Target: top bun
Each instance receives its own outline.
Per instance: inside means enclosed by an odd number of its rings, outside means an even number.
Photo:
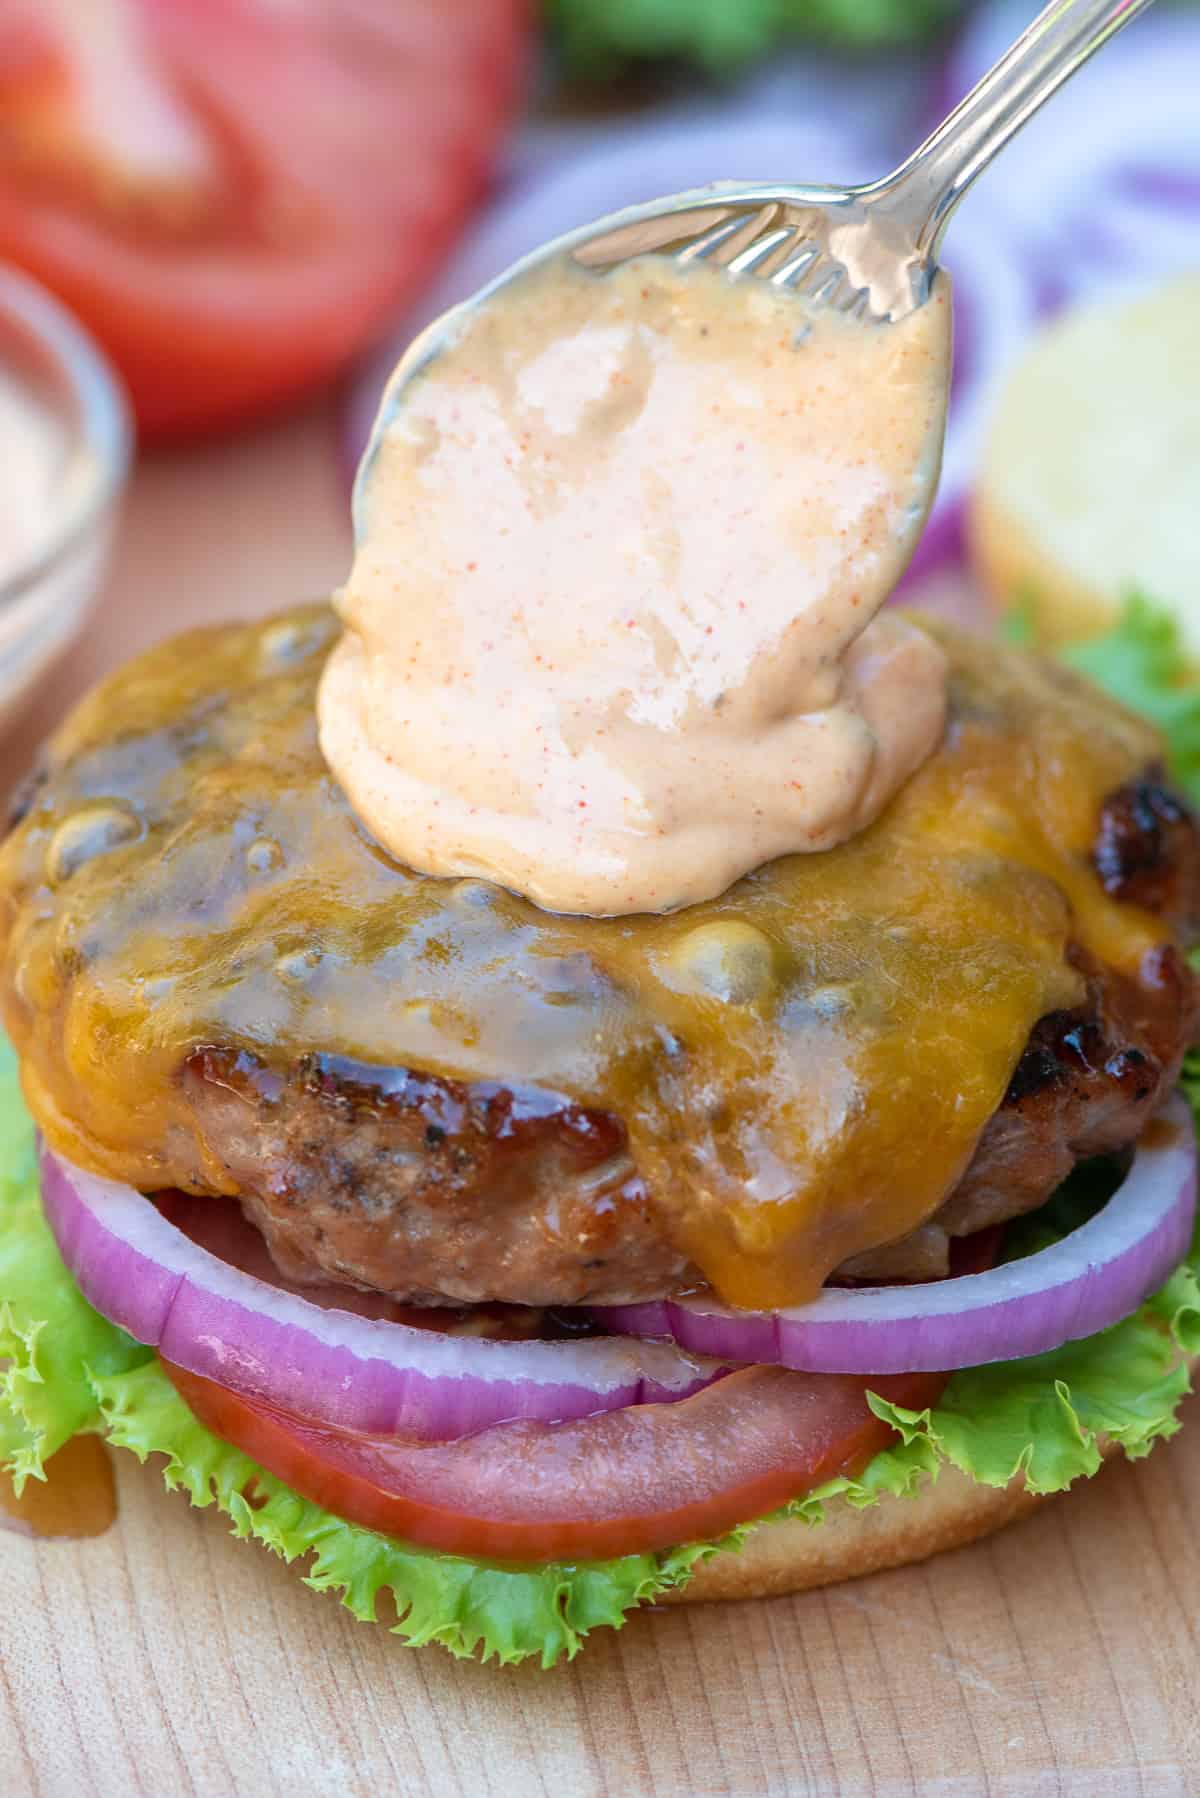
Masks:
[[[1107,628],[1131,590],[1139,590],[1177,612],[1189,657],[1200,664],[1200,515],[1195,490],[1200,451],[1200,275],[1197,271],[1138,296],[1067,313],[1034,342],[1009,381],[991,427],[968,529],[974,568],[998,609],[1027,602],[1040,640],[1051,646],[1085,638]]]

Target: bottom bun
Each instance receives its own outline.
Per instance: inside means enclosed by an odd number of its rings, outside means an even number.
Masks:
[[[1029,1492],[1020,1475],[1005,1487],[984,1486],[952,1467],[943,1466],[937,1479],[928,1481],[911,1497],[886,1496],[862,1510],[838,1500],[828,1505],[823,1523],[812,1525],[798,1519],[774,1520],[755,1527],[741,1550],[722,1551],[703,1564],[686,1586],[655,1601],[680,1603],[758,1597],[805,1591],[919,1561],[986,1536],[1048,1502],[1047,1497]],[[1109,1442],[1101,1446],[1105,1459],[1120,1452],[1118,1446]]]
[[[837,1499],[826,1506],[824,1522],[813,1525],[798,1519],[774,1520],[755,1526],[742,1549],[719,1552],[700,1566],[684,1588],[657,1596],[655,1603],[679,1603],[750,1598],[800,1592],[924,1560],[943,1551],[967,1545],[1036,1510],[1053,1496],[1030,1493],[1019,1475],[1003,1488],[983,1485],[944,1463],[936,1479],[927,1479],[911,1497],[886,1496],[861,1510]],[[1101,1438],[1100,1455],[1107,1461],[1121,1453],[1117,1443]],[[1177,1358],[1194,1377],[1200,1356]]]

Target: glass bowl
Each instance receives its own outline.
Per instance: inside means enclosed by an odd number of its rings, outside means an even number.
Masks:
[[[132,432],[128,408],[114,373],[88,335],[59,302],[27,276],[0,264],[0,508],[8,501],[0,544],[0,729],[12,718],[42,674],[76,636],[97,593],[110,550],[114,524],[131,459]],[[37,438],[37,506],[25,506],[15,482],[20,460]]]

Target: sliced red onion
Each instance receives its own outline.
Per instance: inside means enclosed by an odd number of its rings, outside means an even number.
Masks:
[[[1040,1253],[973,1275],[910,1286],[826,1290],[810,1305],[773,1313],[738,1312],[703,1298],[596,1310],[595,1314],[607,1327],[644,1337],[671,1338],[695,1352],[807,1371],[876,1374],[943,1370],[1035,1355],[1102,1330],[1130,1314],[1176,1267],[1189,1247],[1196,1204],[1195,1139],[1190,1109],[1176,1096],[1152,1124],[1124,1182],[1100,1212],[1078,1230]]]
[[[630,1405],[681,1400],[727,1370],[721,1364],[703,1363],[669,1345],[632,1343],[619,1337],[564,1342],[504,1341],[453,1336],[321,1307],[232,1267],[196,1244],[135,1189],[81,1171],[42,1147],[42,1194],[46,1216],[67,1266],[91,1304],[106,1317],[183,1368],[246,1394],[347,1429],[425,1439],[453,1439],[510,1419],[565,1420]]]

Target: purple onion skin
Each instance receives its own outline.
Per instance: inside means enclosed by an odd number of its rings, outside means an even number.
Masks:
[[[676,1401],[708,1384],[718,1370],[695,1369],[695,1377],[667,1386],[631,1364],[629,1382],[608,1383],[521,1377],[521,1368],[540,1360],[583,1369],[612,1343],[533,1344],[445,1338],[397,1324],[372,1322],[277,1293],[281,1308],[300,1316],[313,1312],[313,1329],[327,1334],[335,1328],[361,1342],[362,1352],[323,1340],[304,1328],[219,1292],[204,1291],[184,1274],[169,1270],[110,1230],[78,1191],[66,1167],[43,1148],[41,1170],[44,1209],[63,1258],[89,1302],[112,1322],[192,1373],[340,1429],[448,1441],[514,1419],[557,1421],[634,1404]],[[440,1344],[452,1344],[447,1358],[476,1369],[439,1375],[397,1365],[369,1351],[383,1339],[400,1345],[412,1337],[425,1357],[437,1357]],[[262,1283],[228,1268],[223,1271],[251,1295]],[[189,1243],[187,1252],[198,1268],[215,1259]],[[164,1218],[165,1230],[188,1243]]]
[[[44,1208],[62,1258],[90,1304],[140,1342],[155,1345],[161,1339],[179,1288],[181,1277],[120,1243],[85,1206],[76,1204],[67,1179],[58,1162],[43,1150],[40,1155],[41,1188]]]

